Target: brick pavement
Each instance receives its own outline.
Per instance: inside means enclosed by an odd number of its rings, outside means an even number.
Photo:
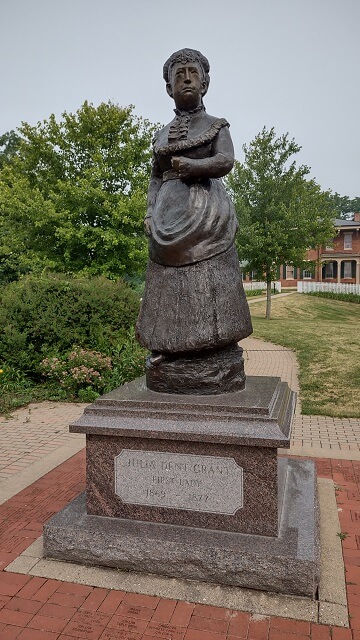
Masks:
[[[244,348],[245,371],[248,376],[279,376],[282,380],[287,382],[292,390],[299,392],[298,373],[298,364],[294,352],[287,348],[257,339],[250,337],[241,341],[240,345]]]
[[[86,404],[44,402],[39,404],[32,403],[26,407],[14,410],[10,417],[0,416],[0,481],[8,479],[40,460],[45,456],[61,447],[65,447],[79,439],[78,434],[70,434],[68,428],[69,423],[81,415]],[[84,443],[84,437],[79,437]]]
[[[346,567],[347,594],[350,616],[350,628],[345,628],[271,616],[260,616],[237,610],[133,593],[120,589],[112,590],[57,580],[6,572],[6,566],[39,537],[45,521],[83,490],[85,482],[85,453],[81,451],[0,506],[0,638],[26,640],[72,640],[77,637],[92,640],[304,640],[360,640],[360,539],[358,523],[360,518],[360,463],[346,460],[316,459],[319,476],[333,479],[337,486],[337,499],[343,534],[343,551]]]

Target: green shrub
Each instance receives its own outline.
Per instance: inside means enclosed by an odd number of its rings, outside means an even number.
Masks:
[[[18,371],[12,367],[2,364],[2,368],[0,370],[0,386],[2,393],[10,391],[15,391],[20,390],[31,385],[29,381],[23,373]]]
[[[0,376],[0,413],[6,413],[15,407],[28,402],[32,399],[32,386],[31,382],[22,372],[18,371],[12,367],[1,363]]]
[[[144,295],[145,285],[145,274],[141,275],[143,276],[124,276],[124,279],[127,284],[129,284],[132,289],[137,293],[140,298]]]
[[[112,351],[127,341],[128,331],[135,323],[139,308],[139,297],[123,280],[113,282],[103,277],[89,278],[71,278],[56,274],[39,277],[28,276],[3,288],[0,292],[0,325],[3,329],[0,335],[0,361],[39,381],[41,373],[40,363],[45,358],[62,356],[76,345],[111,356]]]
[[[326,292],[316,291],[311,292],[307,292],[306,295],[308,295],[340,301],[353,303],[360,304],[360,295],[351,293],[340,293],[328,291]]]
[[[112,352],[112,361],[113,367],[111,373],[107,378],[105,391],[109,391],[120,386],[126,382],[134,379],[144,374],[145,370],[145,364],[146,350],[135,340],[134,328],[131,328],[128,333],[127,338],[123,343],[118,345]]]
[[[246,297],[262,296],[266,295],[266,291],[264,291],[260,289],[246,289],[245,292]]]
[[[257,289],[253,289],[251,290],[245,290],[245,293],[246,297],[266,296],[266,290]],[[272,289],[271,293],[272,297],[274,295],[276,295],[280,292],[276,290],[275,291]]]
[[[139,296],[125,281],[112,282],[103,277],[89,278],[71,278],[60,275],[45,275],[40,278],[30,276],[0,289],[0,412],[7,412],[30,401],[49,400],[79,400],[83,402],[93,402],[100,393],[107,392],[144,373],[146,351],[135,341],[134,328],[139,308]]]

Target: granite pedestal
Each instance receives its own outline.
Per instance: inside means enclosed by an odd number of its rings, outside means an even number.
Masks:
[[[98,399],[70,428],[71,432],[86,433],[87,476],[86,494],[73,502],[47,524],[44,531],[45,555],[54,558],[253,588],[315,597],[319,576],[318,514],[315,469],[311,462],[276,457],[279,446],[288,448],[296,395],[277,377],[248,377],[245,390],[214,396],[177,395],[154,392],[146,388],[145,379],[138,379]]]

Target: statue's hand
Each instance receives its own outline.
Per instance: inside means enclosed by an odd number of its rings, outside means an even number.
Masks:
[[[181,179],[185,179],[189,178],[193,176],[193,170],[194,164],[192,160],[188,158],[179,156],[177,157],[173,157],[171,161],[172,166],[173,170],[177,172],[180,178]]]
[[[150,217],[146,217],[144,220],[144,230],[147,237],[151,236],[151,219]]]

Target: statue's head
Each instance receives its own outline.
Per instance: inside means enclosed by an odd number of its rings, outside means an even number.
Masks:
[[[165,81],[168,94],[173,98],[173,69],[180,65],[195,65],[199,68],[201,76],[201,96],[203,97],[207,92],[210,81],[209,73],[210,67],[209,62],[205,56],[199,51],[193,49],[185,48],[172,54],[165,63],[163,69],[163,76]]]

